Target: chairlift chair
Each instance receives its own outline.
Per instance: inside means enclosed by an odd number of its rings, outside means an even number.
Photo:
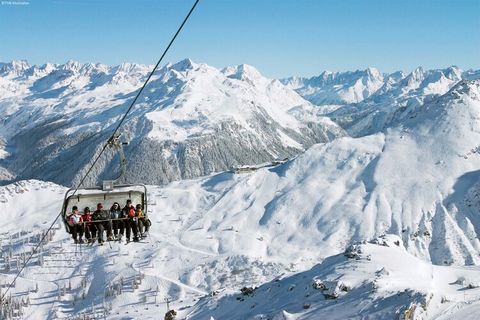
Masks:
[[[74,194],[75,189],[69,189],[65,194],[61,215],[67,232],[71,233],[67,217],[73,206],[77,206],[79,210],[82,214],[85,207],[89,207],[93,213],[98,203],[102,203],[105,210],[109,210],[115,201],[120,204],[120,209],[124,206],[127,200],[130,199],[133,205],[141,204],[146,218],[148,218],[147,197],[147,189],[145,185],[141,184],[135,184],[113,185],[108,182],[104,183],[103,187],[92,187],[80,189]]]
[[[89,207],[92,212],[95,210],[98,203],[102,203],[105,210],[109,210],[114,202],[118,202],[121,208],[125,205],[127,200],[131,200],[133,205],[141,204],[145,215],[145,219],[148,219],[147,196],[147,187],[143,184],[118,184],[123,178],[126,173],[126,167],[127,161],[122,147],[128,143],[118,141],[120,135],[110,137],[108,145],[112,147],[118,151],[120,158],[121,171],[119,176],[114,180],[109,180],[103,181],[103,185],[78,189],[80,188],[70,188],[65,194],[61,214],[62,219],[64,223],[67,232],[71,234],[71,229],[68,223],[68,213],[72,211],[72,206],[77,206],[79,210],[82,214],[85,207]]]

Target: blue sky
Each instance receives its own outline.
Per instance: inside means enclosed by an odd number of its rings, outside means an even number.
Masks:
[[[372,66],[386,72],[398,70],[409,71],[420,65],[426,68],[436,68],[456,65],[464,69],[472,68],[480,69],[480,0],[201,0],[198,7],[165,60],[173,62],[186,57],[218,67],[243,63],[252,64],[268,77],[283,77],[291,75],[315,75],[324,70],[338,71],[362,69]],[[70,59],[82,62],[100,62],[112,65],[127,62],[154,64],[192,4],[192,0],[11,0],[7,3],[3,0],[0,4],[0,62],[26,58],[31,64],[42,64],[46,62],[62,63]],[[15,1],[28,4],[10,4]]]

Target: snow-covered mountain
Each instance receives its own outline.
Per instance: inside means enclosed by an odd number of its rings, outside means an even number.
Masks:
[[[306,99],[319,106],[319,112],[331,118],[354,136],[362,136],[385,130],[389,127],[397,125],[414,114],[426,103],[445,93],[462,80],[472,80],[480,78],[480,73],[474,70],[462,71],[457,67],[453,66],[445,69],[424,70],[421,66],[408,74],[400,71],[389,74],[383,74],[372,68],[362,71],[338,73],[324,72],[319,76],[310,78],[301,78],[295,77],[281,80],[284,84],[295,90]]]
[[[108,310],[110,319],[119,319],[127,317],[154,319],[167,310],[165,304],[158,302],[169,296],[180,319],[316,319],[327,316],[332,319],[354,318],[457,319],[462,316],[476,315],[480,309],[479,273],[480,187],[480,80],[465,80],[457,83],[445,93],[423,103],[414,115],[381,132],[361,137],[341,137],[327,143],[314,145],[293,160],[272,168],[262,168],[250,173],[237,174],[226,172],[196,179],[177,181],[164,186],[149,186],[150,212],[153,223],[149,243],[84,248],[82,255],[67,244],[67,236],[58,229],[44,249],[43,267],[31,265],[18,281],[14,297],[26,299],[30,291],[30,306],[23,311],[33,320],[36,312],[44,318],[54,319],[84,312],[90,315]],[[11,212],[12,218],[0,227],[1,251],[8,252],[12,270],[3,275],[10,280],[15,273],[15,261],[21,261],[23,252],[29,252],[34,234],[40,234],[60,208],[63,188],[47,182],[25,181],[0,188],[0,212]],[[40,282],[39,290],[34,292],[36,282]],[[0,267],[7,264],[4,257]]]
[[[328,118],[316,115],[315,107],[278,81],[265,78],[254,67],[243,65],[219,70],[205,64],[197,64],[188,59],[173,64],[169,64],[157,71],[130,115],[123,130],[123,139],[131,143],[127,149],[129,180],[157,184],[183,178],[190,178],[228,169],[238,165],[255,164],[293,156],[315,143],[324,142],[345,134],[343,130]],[[100,64],[82,64],[70,61],[62,65],[29,66],[24,60],[0,65],[0,137],[3,141],[0,164],[4,173],[1,177],[37,178],[67,185],[78,181],[127,108],[152,66],[128,64],[112,67]],[[87,183],[94,184],[99,178],[112,177],[117,161],[110,153],[103,157]]]
[[[121,137],[128,141],[129,179],[156,184],[149,187],[149,207],[153,225],[148,242],[126,246],[117,242],[103,247],[72,247],[62,228],[57,228],[15,284],[10,305],[23,312],[23,318],[57,319],[80,315],[102,317],[156,319],[166,311],[164,300],[168,296],[180,319],[277,319],[360,318],[453,319],[474,314],[479,310],[480,220],[477,213],[480,208],[480,72],[452,68],[383,74],[374,69],[344,73],[325,73],[311,79],[293,78],[281,81],[264,78],[254,67],[243,65],[218,69],[186,59],[158,70],[127,121]],[[29,66],[24,60],[0,64],[0,181],[34,177],[67,185],[75,184],[108,137],[152,67],[127,63],[116,67],[70,61],[62,65]],[[27,180],[0,187],[0,210],[11,216],[0,227],[0,254],[1,284],[11,280],[32,247],[60,209],[65,187],[49,182]],[[118,159],[109,151],[101,160],[89,182],[113,176]],[[225,170],[237,165],[259,163],[292,156],[288,163],[240,174]],[[157,184],[190,177],[162,186]]]
[[[393,80],[389,81],[373,95],[367,99],[356,104],[341,107],[328,114],[349,131],[350,134],[357,136],[365,135],[384,130],[388,127],[398,125],[405,120],[415,116],[415,114],[427,104],[447,92],[464,78],[467,79],[475,78],[474,73],[464,72],[455,67],[439,70],[425,70],[418,68],[411,73],[402,78],[400,76],[396,77],[398,81]]]
[[[339,73],[325,72],[318,77],[285,79],[281,82],[265,78],[253,66],[243,65],[218,69],[186,59],[175,64],[169,64],[157,71],[129,118],[123,132],[122,139],[131,143],[126,148],[130,181],[142,181],[157,184],[179,179],[196,177],[242,165],[252,165],[295,156],[315,143],[328,141],[344,135],[361,136],[381,132],[414,116],[426,104],[445,93],[462,79],[471,80],[479,77],[478,71],[462,71],[455,67],[436,70],[417,69],[409,74],[399,72],[384,74],[373,68],[361,71]],[[128,106],[152,66],[127,63],[113,67],[100,64],[86,64],[70,61],[62,65],[50,64],[31,66],[24,60],[0,64],[0,115],[3,123],[0,129],[0,180],[6,182],[15,178],[38,178],[68,185],[78,181]],[[93,184],[99,180],[114,176],[119,158],[108,152],[86,183]]]
[[[332,72],[326,71],[317,76],[309,78],[299,77],[294,77],[282,79],[282,83],[295,90],[307,100],[317,105],[342,104],[360,102],[367,98],[376,92],[385,83],[384,75],[374,68],[369,68],[365,70],[359,70],[352,72]]]

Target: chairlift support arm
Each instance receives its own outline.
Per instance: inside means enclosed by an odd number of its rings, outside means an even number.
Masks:
[[[120,142],[120,134],[118,135],[113,136],[108,140],[108,144],[115,149],[116,149],[119,154],[120,158],[120,166],[121,166],[119,175],[116,179],[112,180],[114,185],[120,183],[124,178],[126,174],[127,158],[126,160],[125,154],[123,149],[123,145],[127,145],[129,143],[125,142]]]

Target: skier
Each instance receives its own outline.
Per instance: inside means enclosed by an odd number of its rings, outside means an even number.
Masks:
[[[79,243],[83,243],[83,222],[82,215],[79,213],[77,205],[72,207],[72,212],[68,217],[68,224],[69,224],[73,239],[75,244]],[[79,239],[76,238],[79,236]]]
[[[104,231],[106,228],[107,232],[107,236],[108,240],[113,240],[112,233],[110,216],[108,212],[105,210],[103,210],[103,206],[100,202],[97,205],[97,210],[93,213],[92,217],[92,221],[99,221],[94,224],[97,230],[98,241],[102,246],[105,241],[104,240]]]
[[[124,219],[125,218],[124,222],[126,231],[126,239],[128,244],[130,241],[130,237],[132,230],[134,235],[133,240],[134,242],[138,242],[139,240],[138,238],[137,219],[135,215],[135,208],[132,203],[132,202],[129,198],[126,202],[126,206],[122,209]]]
[[[95,225],[91,222],[92,220],[92,216],[89,207],[84,207],[84,212],[82,216],[84,224],[84,233],[86,238],[89,243],[93,241],[96,236],[96,232]]]
[[[77,211],[78,209],[78,207],[77,206],[73,206],[72,209],[72,211],[67,213],[66,216],[65,220],[66,220],[69,230],[69,233],[72,234],[73,234],[72,226],[70,221],[71,217],[76,209]]]
[[[136,216],[138,219],[138,229],[140,233],[140,238],[145,238],[150,226],[150,222],[147,218],[146,220],[145,213],[143,212],[142,205],[137,203],[136,208]]]
[[[123,216],[122,211],[118,202],[114,202],[111,208],[110,209],[110,215],[111,215],[113,231],[115,240],[119,240],[120,241],[124,234],[124,220],[122,220]]]

